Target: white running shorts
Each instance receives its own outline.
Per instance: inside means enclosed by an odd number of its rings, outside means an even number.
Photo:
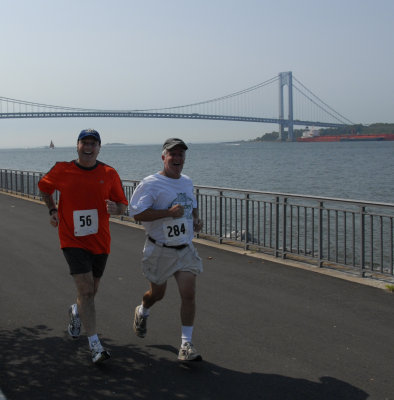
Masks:
[[[183,249],[178,250],[161,246],[151,242],[147,237],[143,251],[142,266],[143,275],[151,282],[159,285],[163,284],[178,271],[188,271],[196,275],[200,274],[203,270],[202,261],[197,251],[192,243]]]

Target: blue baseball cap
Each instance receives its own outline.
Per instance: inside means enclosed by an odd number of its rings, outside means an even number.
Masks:
[[[82,139],[87,137],[91,137],[98,141],[101,146],[101,139],[99,134],[96,130],[92,129],[85,129],[81,131],[78,137],[78,141]]]

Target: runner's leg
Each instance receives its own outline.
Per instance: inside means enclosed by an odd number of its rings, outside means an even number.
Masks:
[[[178,285],[178,289],[181,297],[181,308],[180,312],[182,325],[185,326],[193,326],[195,315],[196,308],[195,303],[196,279],[196,275],[190,272],[186,271],[179,271],[174,274],[174,276]]]
[[[74,281],[77,289],[77,298],[78,310],[82,324],[85,329],[88,337],[97,333],[96,326],[96,314],[94,301],[94,297],[99,285],[99,278],[94,278],[91,272],[80,274],[73,274]]]

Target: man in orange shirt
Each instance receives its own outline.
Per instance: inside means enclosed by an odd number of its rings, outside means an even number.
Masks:
[[[96,324],[96,316],[94,298],[97,292],[100,280],[104,271],[110,250],[110,239],[109,218],[110,214],[115,215],[124,214],[128,203],[124,193],[120,178],[115,169],[97,160],[101,145],[101,139],[99,133],[92,129],[85,129],[79,134],[77,142],[78,159],[68,162],[57,162],[47,174],[40,180],[38,184],[42,197],[49,209],[51,226],[58,227],[60,245],[68,264],[77,289],[77,303],[70,306],[69,312],[70,320],[68,331],[73,338],[78,338],[81,331],[81,322],[87,332],[93,363],[102,362],[110,357],[110,353],[103,348],[97,335]],[[60,194],[59,203],[57,208],[52,195],[56,189]]]

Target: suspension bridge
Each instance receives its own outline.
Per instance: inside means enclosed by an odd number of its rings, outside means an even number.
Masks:
[[[107,110],[57,106],[26,101],[3,97],[0,97],[0,119],[37,118],[162,118],[234,121],[243,122],[278,124],[279,128],[279,139],[284,140],[294,141],[293,125],[324,127],[341,127],[355,124],[336,111],[317,96],[288,71],[280,73],[276,76],[252,87],[219,97],[195,103],[185,105],[153,109]]]

